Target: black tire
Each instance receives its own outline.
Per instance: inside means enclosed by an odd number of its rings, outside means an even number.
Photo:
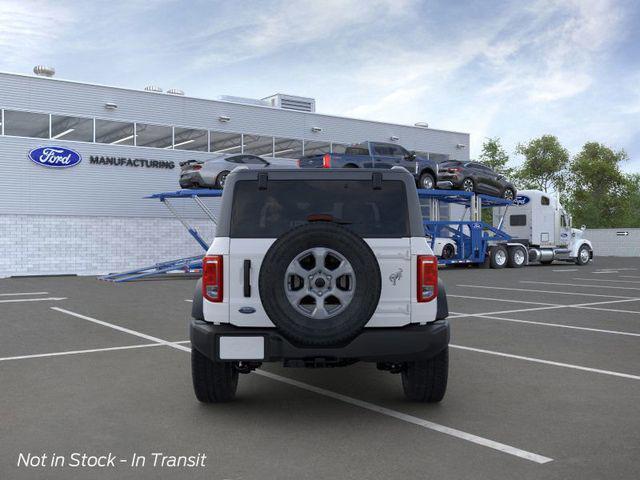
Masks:
[[[205,403],[218,403],[227,402],[233,400],[237,389],[238,379],[238,371],[234,362],[214,362],[205,356],[194,348],[192,348],[191,355],[193,388],[196,396],[199,401]]]
[[[223,189],[226,181],[226,178],[230,172],[228,171],[221,171],[216,178],[215,184],[215,188],[219,189]]]
[[[465,178],[461,183],[461,190],[475,192],[475,182],[470,178]]]
[[[443,246],[441,257],[443,259],[450,259],[454,257],[455,255],[455,249],[453,245],[448,243]]]
[[[499,269],[503,268],[507,265],[508,257],[508,253],[506,248],[502,245],[496,245],[491,247],[490,254],[490,267],[495,269]]]
[[[418,184],[418,188],[423,189],[435,189],[436,185],[434,177],[431,173],[427,172],[423,172],[420,176]]]
[[[503,198],[507,200],[514,200],[515,198],[515,191],[510,187],[506,187],[503,192],[502,195]]]
[[[265,255],[259,274],[259,289],[260,297],[266,313],[279,330],[281,334],[294,343],[309,346],[325,346],[338,345],[349,341],[357,336],[372,316],[379,302],[381,287],[381,276],[377,260],[370,248],[361,238],[346,228],[330,222],[315,222],[292,229],[274,242]],[[355,279],[355,287],[350,301],[341,312],[320,321],[316,318],[311,318],[301,313],[291,304],[286,295],[285,286],[286,271],[291,262],[302,252],[317,247],[330,248],[344,257],[351,265]]]
[[[582,266],[588,264],[590,260],[591,255],[590,253],[590,249],[587,245],[583,245],[579,248],[575,263],[580,266]],[[583,257],[584,253],[582,252],[586,251],[587,252],[586,259]]]
[[[357,165],[353,164],[348,164],[343,167],[345,168],[360,168]]]
[[[518,246],[508,247],[508,257],[507,266],[510,268],[519,268],[523,267],[526,263],[527,255],[527,251],[522,247]],[[522,255],[517,255],[520,253]]]
[[[448,376],[448,347],[431,359],[407,363],[401,375],[403,388],[406,398],[412,401],[432,403],[439,402],[443,399],[446,392]]]

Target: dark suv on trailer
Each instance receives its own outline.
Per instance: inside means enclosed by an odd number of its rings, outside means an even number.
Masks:
[[[477,162],[466,162],[455,160],[448,160],[439,164],[438,188],[450,188],[467,191],[502,197],[511,200],[515,199],[516,195],[516,188],[505,176],[496,172],[489,167]]]

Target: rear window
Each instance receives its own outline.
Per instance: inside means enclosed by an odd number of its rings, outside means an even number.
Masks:
[[[310,216],[327,216],[365,238],[389,238],[410,237],[410,232],[405,185],[400,181],[384,181],[382,189],[374,190],[371,181],[309,180],[269,180],[265,190],[258,190],[257,181],[240,181],[235,184],[230,230],[230,236],[236,238],[276,238],[291,229],[308,223]]]

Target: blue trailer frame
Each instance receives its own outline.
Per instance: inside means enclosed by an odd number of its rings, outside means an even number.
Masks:
[[[201,255],[170,260],[120,273],[111,273],[98,278],[102,280],[117,282],[125,282],[178,271],[189,273],[200,271],[202,267],[202,260],[209,246],[196,229],[189,224],[178,212],[172,204],[172,200],[188,198],[192,199],[215,225],[217,220],[211,211],[200,198],[221,197],[222,190],[199,189],[179,190],[180,191],[157,193],[142,198],[157,199],[164,204],[174,217],[181,222],[188,232],[205,252]]]
[[[499,227],[495,227],[481,220],[481,208],[507,207],[514,202],[497,197],[470,192],[450,190],[426,190],[418,189],[418,198],[431,200],[430,211],[430,218],[422,218],[426,236],[430,238],[431,247],[434,248],[437,237],[449,237],[456,245],[456,252],[454,258],[444,259],[439,259],[438,263],[443,265],[458,264],[481,264],[486,261],[491,244],[510,242],[511,237]],[[470,220],[439,220],[439,206],[440,202],[465,206],[465,216],[468,209],[470,215]]]

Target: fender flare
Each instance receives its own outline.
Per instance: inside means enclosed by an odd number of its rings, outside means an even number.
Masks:
[[[579,249],[584,245],[588,246],[591,251],[593,252],[593,248],[592,244],[589,240],[585,239],[581,239],[573,245],[571,252],[571,257],[577,257]]]
[[[203,308],[202,283],[202,279],[199,279],[196,284],[195,291],[194,291],[191,315],[194,319],[204,321]]]
[[[438,286],[437,305],[437,309],[436,320],[442,320],[447,318],[449,314],[448,308],[448,304],[444,282],[438,277]]]

